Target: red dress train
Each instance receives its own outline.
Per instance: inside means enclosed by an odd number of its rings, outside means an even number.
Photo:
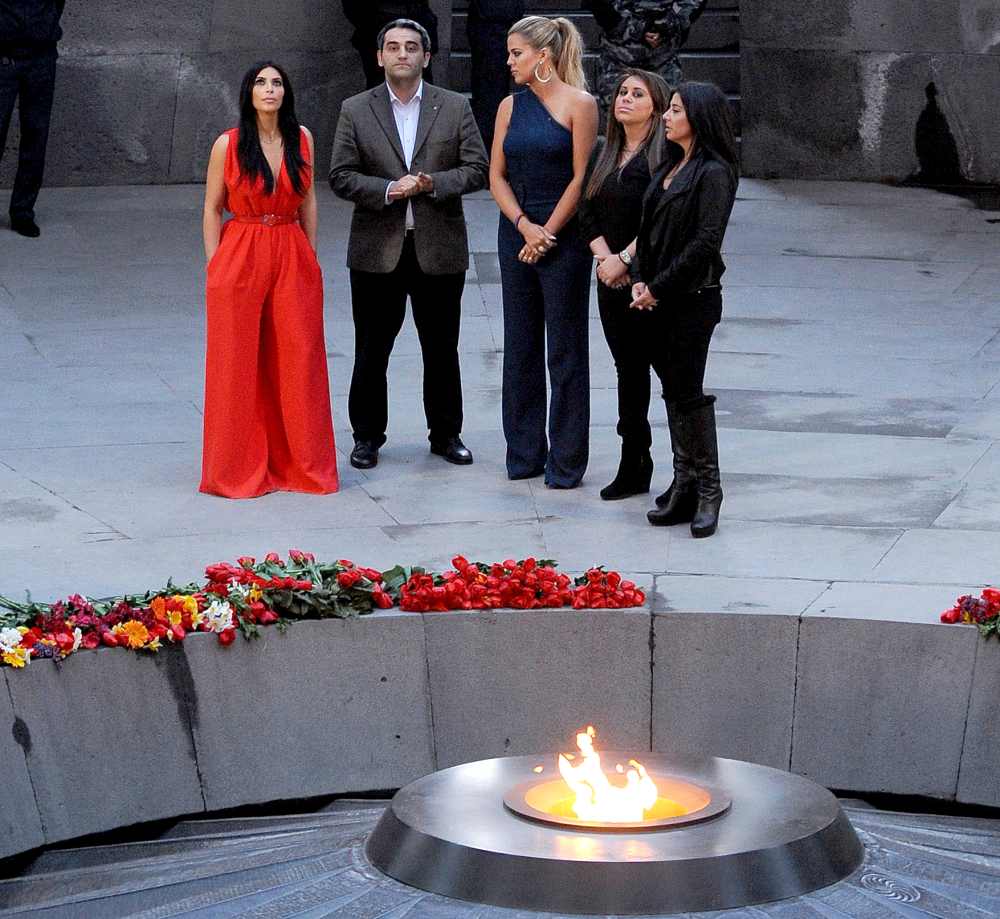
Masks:
[[[320,267],[296,215],[304,197],[296,193],[282,164],[272,195],[266,195],[262,179],[252,184],[242,179],[236,152],[239,129],[230,130],[225,167],[226,207],[235,217],[224,224],[220,244],[207,269],[207,347],[201,492],[235,498],[248,498],[279,490],[315,493],[336,492],[338,485],[323,324],[323,287]],[[300,141],[303,158],[309,162],[308,144],[303,134]]]

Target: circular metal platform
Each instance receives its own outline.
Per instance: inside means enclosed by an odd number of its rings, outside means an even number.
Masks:
[[[727,810],[702,822],[657,830],[613,831],[558,827],[519,817],[504,806],[504,796],[511,788],[539,778],[534,767],[555,760],[551,754],[493,759],[464,764],[426,776],[398,791],[367,842],[367,855],[377,868],[405,884],[462,900],[543,911],[584,914],[651,914],[732,908],[800,895],[839,881],[860,866],[864,849],[833,794],[807,779],[770,768],[728,759],[681,760],[645,753],[639,755],[649,771],[722,791],[732,802]],[[607,751],[607,758],[629,758],[630,753]]]

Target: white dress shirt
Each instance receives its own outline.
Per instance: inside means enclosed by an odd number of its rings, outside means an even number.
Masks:
[[[419,118],[421,101],[424,83],[421,79],[415,94],[408,102],[404,103],[396,96],[388,83],[386,84],[393,114],[401,144],[408,172],[411,166]],[[407,230],[414,228],[414,221],[412,203],[408,201],[406,210],[405,225]],[[386,203],[390,202],[388,195],[393,182],[389,182],[386,189]]]

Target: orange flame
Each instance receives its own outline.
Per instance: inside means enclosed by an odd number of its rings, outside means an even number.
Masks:
[[[594,747],[596,732],[592,726],[587,726],[586,730],[575,735],[582,759],[578,765],[572,765],[569,756],[560,754],[558,760],[559,773],[575,795],[573,810],[579,819],[607,822],[641,822],[644,818],[644,812],[653,807],[658,797],[658,788],[641,763],[630,758],[628,771],[618,763],[616,770],[625,775],[625,786],[613,784],[602,768],[599,754]]]

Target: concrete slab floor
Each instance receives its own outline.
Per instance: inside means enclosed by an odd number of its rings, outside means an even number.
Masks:
[[[596,493],[615,473],[618,451],[614,370],[591,302],[592,425],[590,469],[580,490],[564,494],[505,479],[499,409],[503,318],[496,263],[496,207],[483,192],[467,200],[473,255],[464,301],[461,351],[466,401],[465,439],[477,458],[472,468],[455,467],[428,455],[420,399],[420,347],[408,318],[390,367],[390,429],[379,467],[364,474],[350,468],[346,400],[354,346],[345,255],[350,208],[320,186],[319,256],[325,272],[327,336],[342,492],[325,498],[280,494],[237,503],[198,494],[204,331],[200,214],[202,190],[199,186],[44,189],[39,202],[40,240],[0,232],[0,594],[53,599],[75,590],[99,595],[196,577],[206,563],[295,546],[384,566],[397,562],[442,565],[457,551],[487,559],[534,554],[553,556],[572,569],[599,562],[655,576],[661,608],[722,612],[745,603],[800,615],[820,594],[837,599],[838,615],[929,621],[947,597],[998,579],[1000,512],[1000,226],[965,201],[924,190],[850,184],[744,180],[725,246],[730,267],[724,317],[708,363],[707,388],[717,393],[726,494],[720,530],[712,540],[693,542],[684,527],[654,531],[643,518],[652,496],[604,504]],[[660,401],[654,398],[655,494],[669,484],[669,445]]]

